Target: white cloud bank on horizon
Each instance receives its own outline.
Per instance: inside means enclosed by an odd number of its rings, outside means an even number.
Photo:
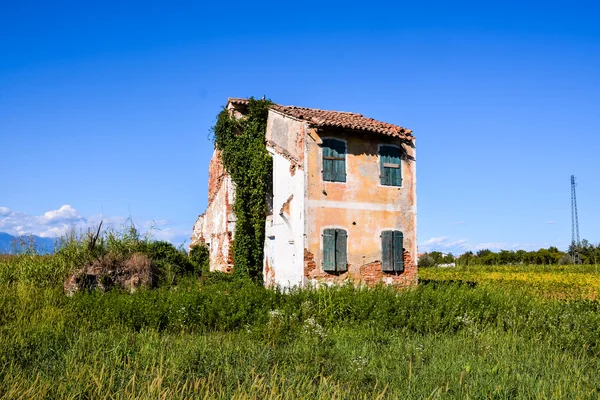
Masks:
[[[39,216],[32,216],[20,211],[10,209],[6,207],[0,207],[0,231],[16,236],[27,235],[33,235],[52,238],[61,236],[73,229],[77,231],[95,227],[103,220],[103,229],[113,229],[118,230],[125,226],[130,218],[121,216],[113,216],[95,215],[88,217],[82,216],[75,208],[67,204],[55,210],[50,210]],[[150,233],[153,239],[167,241],[178,245],[184,243],[191,234],[191,229],[180,228],[169,220],[141,221],[137,218],[131,218],[135,226],[143,233]]]

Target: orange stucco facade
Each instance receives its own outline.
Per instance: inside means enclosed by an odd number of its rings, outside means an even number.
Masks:
[[[339,130],[311,130],[306,140],[307,216],[305,263],[305,275],[307,279],[321,281],[343,281],[348,279],[369,284],[379,282],[406,285],[416,283],[417,276],[416,261],[416,173],[414,140],[410,143],[381,135]],[[323,272],[323,230],[327,228],[341,228],[347,231],[348,237],[347,248],[348,272],[340,275],[334,275]],[[334,138],[346,142],[346,182],[328,182],[323,180],[321,140],[325,138]],[[385,230],[398,230],[404,233],[404,273],[383,273],[381,269],[382,251],[381,233]],[[402,148],[404,152],[401,163],[403,181],[400,187],[380,185],[380,163],[378,153],[380,145],[393,145]]]

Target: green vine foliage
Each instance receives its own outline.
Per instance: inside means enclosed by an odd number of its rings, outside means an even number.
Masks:
[[[215,146],[221,153],[223,165],[232,178],[236,189],[235,202],[233,208],[237,218],[234,235],[233,254],[235,266],[233,271],[236,275],[248,277],[258,280],[262,279],[262,270],[264,250],[265,230],[265,219],[267,212],[267,191],[272,179],[272,161],[266,149],[265,142],[265,134],[269,107],[273,104],[269,99],[257,100],[250,97],[247,114],[241,118],[236,118],[225,108],[219,113],[216,124],[213,128],[213,139]]]

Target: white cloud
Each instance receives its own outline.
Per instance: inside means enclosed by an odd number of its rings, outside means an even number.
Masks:
[[[549,220],[545,223],[548,224],[554,224],[557,223],[553,220]]]
[[[446,244],[447,247],[459,247],[461,248],[466,246],[467,244],[467,240],[465,239],[460,239]]]
[[[447,236],[442,236],[438,237],[431,238],[427,240],[419,245],[419,251],[422,252],[440,251],[446,253],[446,252],[461,253],[468,250],[468,239],[461,239],[449,241]]]
[[[0,232],[5,232],[14,235],[35,235],[43,237],[59,237],[74,229],[78,232],[97,227],[102,220],[102,230],[109,230],[122,231],[131,221],[142,235],[148,233],[153,239],[168,241],[178,245],[188,240],[192,230],[182,227],[169,220],[164,219],[147,221],[137,218],[118,216],[94,215],[85,218],[74,208],[70,205],[64,205],[57,209],[48,211],[41,215],[34,216],[18,211],[14,211],[4,207],[0,207]]]
[[[69,227],[85,223],[85,219],[73,208],[69,205],[64,205],[56,210],[50,210],[40,216],[32,216],[19,211],[12,211],[5,207],[1,207],[0,220],[0,231],[15,235],[27,235],[31,234],[46,237],[55,237],[65,233]]]
[[[166,219],[158,219],[160,220],[155,220],[147,221],[146,223],[149,227],[154,226],[160,226],[169,225],[173,224],[173,221]]]
[[[485,243],[480,243],[473,246],[472,245],[472,249],[477,250],[489,249],[490,250],[497,250],[506,249],[510,247],[510,246],[505,243],[495,242],[489,242]]]
[[[97,227],[102,221],[102,229],[108,229],[119,230],[126,225],[129,219],[128,217],[120,216],[109,216],[97,214],[86,218],[86,222],[87,226]],[[140,226],[137,220],[133,220],[134,224],[137,228]]]
[[[151,232],[151,237],[155,240],[167,241],[172,243],[176,243],[178,244],[186,242],[190,237],[191,233],[191,229],[166,228],[154,228]]]
[[[441,244],[447,240],[449,238],[446,236],[440,236],[442,237],[437,237],[431,238],[424,242],[423,244],[424,246],[437,245]]]
[[[42,216],[39,217],[39,223],[43,225],[49,225],[59,223],[73,223],[84,220],[79,214],[76,209],[73,208],[69,205],[63,205],[57,210],[52,210],[47,212]]]

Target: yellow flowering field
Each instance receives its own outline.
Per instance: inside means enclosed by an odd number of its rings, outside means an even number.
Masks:
[[[424,281],[453,281],[470,282],[480,285],[508,286],[520,288],[529,292],[546,298],[559,299],[600,299],[600,266],[594,265],[550,266],[528,265],[512,266],[480,266],[423,268],[419,270],[419,280]]]

